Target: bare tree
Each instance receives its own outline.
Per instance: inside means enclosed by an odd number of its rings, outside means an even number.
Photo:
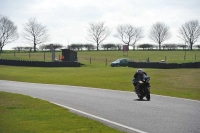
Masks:
[[[137,28],[129,24],[125,24],[127,25],[119,25],[117,28],[117,32],[114,36],[118,38],[125,44],[129,46],[132,41],[133,41],[133,47],[135,46],[136,42],[142,38],[143,38],[143,32],[142,28]]]
[[[191,51],[192,49],[192,47],[195,42],[198,41],[198,40],[200,36],[200,26],[198,20],[194,20],[187,22],[181,26],[181,28],[179,30],[180,38],[184,40],[186,45],[188,43],[190,47]]]
[[[135,49],[135,45],[137,41],[138,41],[144,37],[143,34],[143,30],[140,26],[140,28],[136,28],[135,30],[135,34],[132,45],[133,47],[133,51]]]
[[[149,33],[149,35],[150,39],[151,39],[155,42],[159,44],[159,50],[161,50],[161,46],[162,42],[163,42],[170,38],[171,37],[171,33],[170,32],[169,27],[162,22],[158,22],[154,24],[151,29]]]
[[[97,46],[97,52],[99,49],[99,45],[110,35],[110,31],[109,28],[104,25],[106,23],[102,22],[98,22],[96,23],[89,23],[88,32],[88,40],[95,42]]]
[[[36,52],[36,46],[39,44],[43,43],[48,40],[49,35],[48,35],[47,31],[48,33],[48,28],[47,30],[46,26],[44,26],[41,24],[37,22],[35,18],[33,18],[29,19],[29,22],[24,25],[24,28],[23,37],[31,43],[33,43],[34,47],[34,52]]]
[[[17,27],[18,26],[15,26],[13,22],[7,17],[5,16],[1,16],[0,14],[0,53],[5,45],[14,41],[18,38]]]

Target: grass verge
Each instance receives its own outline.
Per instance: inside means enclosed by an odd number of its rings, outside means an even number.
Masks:
[[[3,92],[0,92],[0,132],[3,133],[119,133],[121,132],[106,126],[99,122],[92,120],[73,114],[68,110],[60,107],[58,106],[45,101],[27,96],[22,95]]]
[[[137,69],[136,68],[118,67],[95,67],[97,66],[74,68],[50,68],[28,67],[22,67],[4,66],[0,66],[1,71],[0,72],[0,79],[5,80],[10,80],[17,81],[39,83],[68,85],[81,86],[110,89],[117,90],[129,91],[133,91],[133,86],[131,82],[133,75]],[[200,69],[144,69],[148,74],[151,78],[151,93],[156,94],[177,97],[200,100],[200,90],[199,86],[200,76],[197,74],[200,73]]]

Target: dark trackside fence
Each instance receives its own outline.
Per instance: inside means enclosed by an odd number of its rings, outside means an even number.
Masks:
[[[81,62],[67,61],[59,61],[51,62],[39,61],[21,60],[14,60],[4,59],[0,59],[0,65],[20,66],[24,66],[39,67],[79,67],[84,64],[79,63]],[[164,69],[168,69],[185,68],[200,68],[200,62],[182,63],[174,63],[156,62],[129,62],[128,65],[128,67],[139,68],[149,68]]]
[[[183,68],[200,68],[200,62],[184,63],[179,63],[181,64],[177,63],[171,63],[155,62],[129,62],[128,65],[128,67],[141,68],[149,68],[164,69],[168,69]]]
[[[24,66],[39,67],[80,67],[81,65],[82,64],[78,62],[68,61],[63,61],[53,62],[37,61],[21,60],[12,60],[4,59],[0,59],[0,65],[4,65],[17,66]]]

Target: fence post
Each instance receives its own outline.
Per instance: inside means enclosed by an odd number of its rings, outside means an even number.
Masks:
[[[45,50],[44,52],[44,62],[45,60]]]
[[[148,57],[146,61],[146,62],[150,62],[149,57]]]

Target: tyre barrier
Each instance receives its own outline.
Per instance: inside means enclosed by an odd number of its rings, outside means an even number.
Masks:
[[[128,65],[128,67],[141,68],[151,68],[164,69],[168,69],[183,68],[200,68],[200,62],[183,63],[171,63],[155,62],[129,62]]]
[[[63,61],[51,62],[39,61],[35,61],[19,60],[12,60],[4,59],[0,59],[0,65],[18,66],[24,66],[39,67],[80,67],[81,65],[81,63],[77,62],[67,61]]]

